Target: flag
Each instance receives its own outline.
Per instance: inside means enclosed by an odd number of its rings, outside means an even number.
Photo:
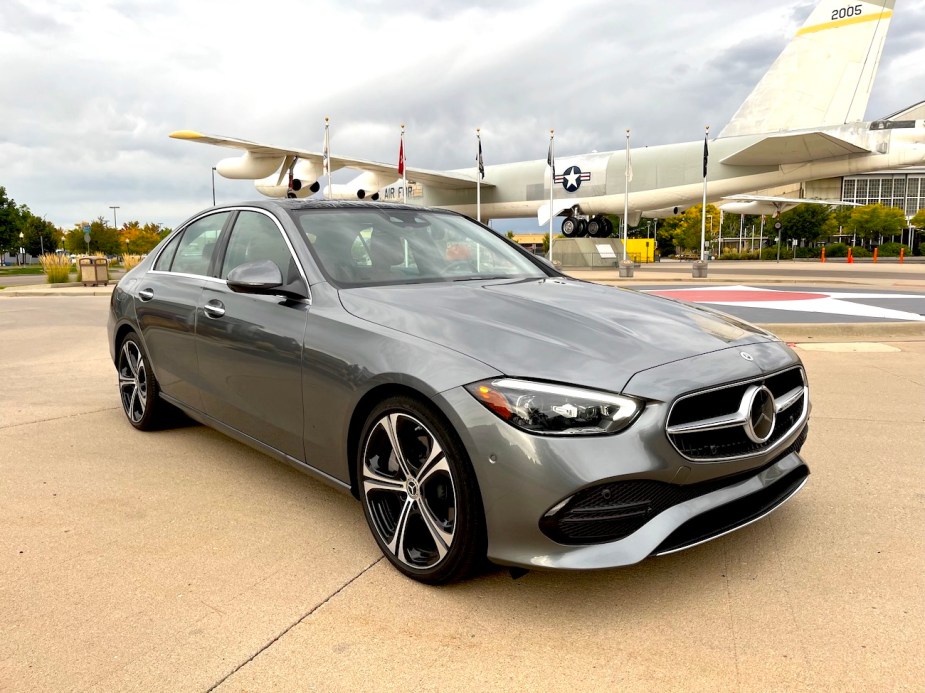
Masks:
[[[705,179],[707,176],[708,154],[709,156],[708,148],[707,135],[705,134],[704,142],[703,159],[703,178]]]
[[[552,170],[552,178],[555,179],[554,155],[553,154],[553,140],[550,136],[550,141],[547,159],[547,164]]]
[[[405,160],[403,150],[403,133],[400,142],[400,146],[398,160],[398,174],[403,176],[405,169]]]
[[[485,174],[482,153],[482,148],[481,144],[480,135],[477,135],[478,143],[478,150],[477,161],[479,174],[481,179],[484,179]]]

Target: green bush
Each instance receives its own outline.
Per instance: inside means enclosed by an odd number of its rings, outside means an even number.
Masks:
[[[719,259],[724,260],[753,260],[758,259],[758,251],[746,251],[739,252],[737,251],[727,251],[722,254]]]
[[[821,258],[821,247],[799,247],[799,245],[796,249],[796,258]]]
[[[864,258],[871,257],[872,253],[865,248],[861,246],[856,246],[852,247],[852,257],[859,258]]]
[[[763,249],[761,253],[761,260],[776,260],[778,256],[778,247],[775,245]],[[784,246],[780,247],[780,259],[792,259],[793,255],[792,248]]]
[[[825,246],[826,258],[830,257],[834,258],[839,257],[847,257],[848,251],[848,246],[843,243],[833,243]]]
[[[894,242],[882,243],[878,248],[878,256],[883,257],[898,257],[900,254],[900,249],[904,249],[906,256],[912,255],[908,246]]]

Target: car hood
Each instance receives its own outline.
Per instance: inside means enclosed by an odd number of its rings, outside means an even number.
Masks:
[[[560,278],[536,280],[477,281],[351,288],[339,291],[343,308],[358,318],[410,334],[482,361],[505,375],[577,384],[619,392],[635,373],[675,361],[736,346],[775,339],[757,327],[709,309],[628,290]]]

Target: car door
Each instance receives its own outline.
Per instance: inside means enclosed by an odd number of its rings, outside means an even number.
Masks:
[[[241,210],[233,223],[216,277],[205,282],[199,301],[197,321],[197,344],[204,411],[213,418],[299,461],[304,461],[302,383],[301,367],[306,324],[310,306],[307,283],[281,227],[272,215],[262,210]],[[236,293],[229,288],[226,281],[230,271],[241,264],[269,259],[278,266],[288,288],[303,292],[305,300],[274,296]]]
[[[199,369],[195,340],[195,325],[200,296],[206,277],[210,272],[219,236],[231,213],[226,211],[206,215],[195,220],[175,235],[159,254],[151,270],[141,279],[137,293],[136,314],[143,341],[162,392],[185,405],[200,410],[202,406],[199,383]]]

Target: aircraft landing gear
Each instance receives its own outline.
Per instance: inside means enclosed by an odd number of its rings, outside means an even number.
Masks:
[[[599,215],[589,218],[577,214],[573,214],[563,219],[561,229],[563,236],[568,238],[589,236],[594,237],[607,237],[611,235],[613,231],[613,226],[609,219],[603,215]]]
[[[564,237],[568,238],[579,237],[583,237],[588,235],[588,221],[583,218],[575,216],[569,216],[564,219],[561,226],[561,230]]]

